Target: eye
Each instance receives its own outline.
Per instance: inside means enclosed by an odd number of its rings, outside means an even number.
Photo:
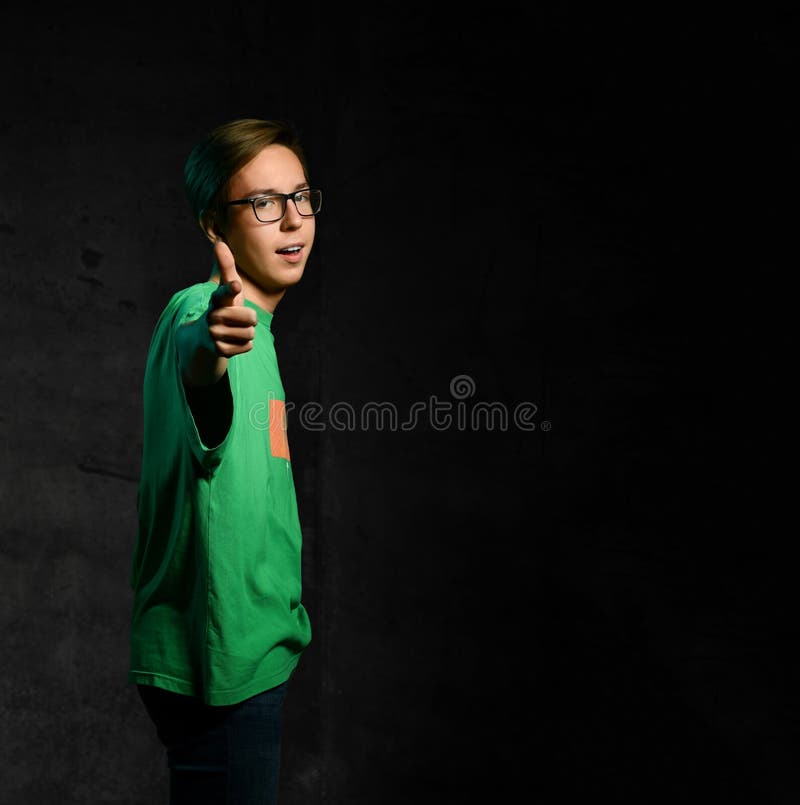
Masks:
[[[309,190],[302,190],[295,193],[294,197],[296,202],[301,203],[308,203],[309,199]]]
[[[275,206],[276,202],[275,198],[271,196],[264,196],[254,200],[254,204],[256,208],[261,211],[270,209]]]

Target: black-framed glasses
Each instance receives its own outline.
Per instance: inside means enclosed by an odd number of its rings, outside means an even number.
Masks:
[[[322,191],[318,188],[305,188],[292,193],[284,194],[277,193],[250,197],[227,202],[224,206],[250,204],[257,220],[264,223],[274,222],[282,219],[285,214],[287,201],[291,198],[299,214],[304,217],[310,217],[315,215],[321,210],[322,200]]]

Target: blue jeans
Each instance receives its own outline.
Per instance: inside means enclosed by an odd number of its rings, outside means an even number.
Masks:
[[[288,683],[284,683],[237,704],[228,706],[210,706],[193,697],[177,694],[149,685],[136,685],[143,703],[156,728],[159,739],[165,747],[170,776],[170,805],[273,805],[277,802],[280,764],[281,716]]]

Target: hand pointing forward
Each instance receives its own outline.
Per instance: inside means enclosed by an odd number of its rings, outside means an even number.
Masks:
[[[245,296],[242,283],[237,272],[233,255],[229,247],[219,239],[214,246],[215,257],[220,271],[220,287],[212,293],[206,317],[209,335],[214,345],[217,355],[227,358],[252,350],[257,316],[254,309],[244,305]]]

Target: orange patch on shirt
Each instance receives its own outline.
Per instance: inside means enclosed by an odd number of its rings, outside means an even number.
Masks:
[[[285,404],[283,400],[275,399],[270,399],[269,414],[269,434],[271,455],[275,457],[284,458],[290,461],[290,456],[287,435],[287,422],[286,417]]]

